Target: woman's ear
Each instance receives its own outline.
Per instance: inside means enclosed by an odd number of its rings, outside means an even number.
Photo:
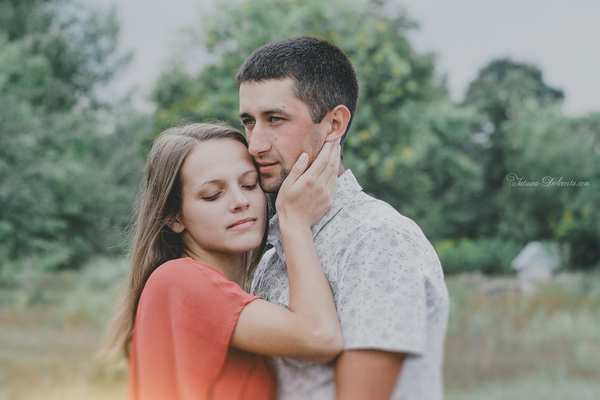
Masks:
[[[181,222],[179,218],[180,217],[176,217],[171,222],[170,221],[168,225],[171,230],[176,233],[182,233],[185,229],[184,225]]]
[[[329,112],[330,124],[330,130],[326,137],[325,141],[334,141],[342,137],[345,133],[351,117],[351,113],[347,107],[343,105],[339,105]]]

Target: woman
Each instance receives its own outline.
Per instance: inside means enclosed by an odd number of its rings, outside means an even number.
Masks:
[[[290,284],[290,300],[288,309],[271,304],[242,290],[248,284],[265,245],[267,218],[267,200],[259,185],[259,176],[248,152],[246,140],[239,132],[224,126],[208,124],[193,124],[166,130],[156,139],[147,161],[146,174],[131,253],[131,263],[121,304],[112,322],[112,347],[124,350],[130,361],[129,395],[131,399],[274,399],[276,395],[274,376],[265,355],[299,358],[322,362],[330,361],[341,351],[342,339],[332,294],[313,247],[310,228],[331,206],[336,185],[339,144],[328,143],[307,171],[307,154],[301,156],[281,188],[276,203],[287,261]]]

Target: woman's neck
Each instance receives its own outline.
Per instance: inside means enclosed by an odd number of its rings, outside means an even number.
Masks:
[[[224,274],[227,279],[237,284],[243,288],[244,286],[246,275],[246,257],[245,253],[237,254],[218,254],[187,250],[184,252],[183,257],[189,257],[199,262],[212,266]]]

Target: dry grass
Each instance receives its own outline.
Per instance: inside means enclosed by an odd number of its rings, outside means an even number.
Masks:
[[[447,400],[498,399],[595,399],[595,394],[600,392],[600,316],[600,274],[568,276],[523,292],[513,279],[489,279],[476,275],[451,277],[447,279],[451,297],[451,312],[447,339],[445,369]],[[79,273],[54,274],[41,277],[26,289],[0,289],[0,400],[126,399],[126,368],[108,369],[99,365],[95,358],[109,313],[116,297],[115,285],[125,268],[124,263],[100,259]]]
[[[540,378],[530,378],[522,381],[516,380],[491,382],[480,384],[465,390],[454,390],[447,393],[446,400],[570,400],[574,399],[581,400],[598,400],[600,389],[600,384],[597,382],[565,380],[556,380]]]
[[[104,399],[126,399],[125,369],[108,369],[97,362],[96,356],[103,333],[104,326],[115,298],[115,282],[123,268],[122,264],[102,260],[93,264],[81,274],[65,273],[41,276],[29,283],[27,290],[3,288],[0,300],[0,394],[0,400]]]
[[[446,348],[445,373],[447,393],[466,391],[497,382],[503,382],[498,387],[509,388],[511,382],[530,391],[527,381],[546,382],[540,390],[562,381],[563,385],[591,382],[600,382],[600,276],[596,274],[583,275],[565,275],[552,282],[520,290],[515,280],[503,279],[490,280],[476,275],[451,278],[448,283],[451,294],[451,313]],[[529,399],[546,398],[541,395],[537,396],[528,395],[521,398]],[[596,383],[594,388],[600,392],[600,383]],[[569,396],[557,398],[578,398]]]
[[[0,337],[0,399],[6,400],[29,399],[124,399],[123,378],[109,376],[95,361],[95,353],[102,334],[101,330],[93,326],[75,325],[66,325],[59,322],[58,310],[46,307],[35,307],[31,309],[7,309],[3,306],[0,312],[0,324],[3,328]]]

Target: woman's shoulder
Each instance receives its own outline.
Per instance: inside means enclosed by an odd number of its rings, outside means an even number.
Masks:
[[[227,281],[226,277],[219,271],[210,265],[201,263],[190,258],[180,258],[168,261],[162,264],[153,272],[148,280],[147,285],[155,285],[172,287],[185,286],[192,284],[198,289],[198,285]]]
[[[142,295],[146,303],[159,303],[163,309],[171,309],[174,304],[178,310],[181,304],[185,304],[190,307],[196,306],[201,307],[208,305],[215,311],[243,305],[256,298],[245,292],[235,283],[230,281],[217,269],[189,258],[168,261],[161,265],[152,273],[145,286]]]

